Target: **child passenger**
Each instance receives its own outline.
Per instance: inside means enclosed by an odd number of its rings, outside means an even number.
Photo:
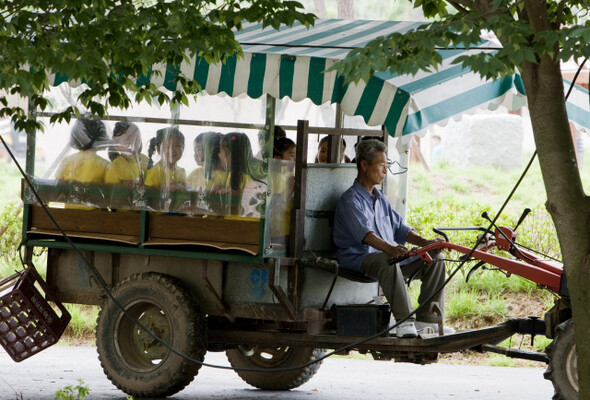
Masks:
[[[291,139],[284,137],[275,137],[274,141],[273,154],[274,159],[290,161],[295,161],[296,157],[296,144]]]
[[[296,158],[296,145],[291,139],[284,137],[275,137],[273,150],[272,177],[272,190],[270,227],[271,239],[271,243],[284,247],[288,244],[290,229],[291,213],[293,205],[294,179],[294,162]]]
[[[84,183],[103,183],[106,170],[109,165],[109,161],[97,155],[97,151],[107,149],[111,142],[108,136],[106,128],[102,121],[96,120],[77,120],[72,128],[69,143],[71,147],[78,151],[62,160],[56,172],[56,179],[66,181],[72,181]]]
[[[315,159],[315,163],[328,163],[328,142],[329,136],[324,136],[320,141],[318,145],[318,152]],[[341,153],[340,162],[349,163],[351,162],[349,157],[345,155],[346,145],[344,138],[341,138]]]
[[[139,184],[143,181],[143,176],[147,168],[148,160],[146,156],[140,153],[142,148],[142,144],[141,135],[138,127],[134,123],[124,122],[117,122],[113,130],[113,143],[109,155],[112,161],[106,171],[105,178],[105,183],[121,184],[123,183],[132,186]]]
[[[152,168],[148,169],[145,175],[145,186],[162,188],[168,191],[174,191],[186,188],[186,174],[185,170],[177,165],[184,152],[185,140],[184,136],[178,128],[166,128],[158,130],[155,137],[150,140],[150,146],[148,152],[150,163],[154,152],[159,148],[161,156],[161,160],[156,163]]]
[[[56,179],[59,181],[89,183],[103,183],[106,170],[110,163],[105,159],[96,154],[98,150],[106,150],[111,142],[108,136],[106,128],[102,121],[94,120],[77,120],[74,124],[71,131],[69,145],[79,151],[68,156],[62,160],[56,172]],[[65,208],[90,210],[95,207],[84,206],[80,203],[90,203],[77,197],[68,197]]]
[[[219,157],[218,159],[221,134],[216,132],[203,132],[195,138],[193,146],[195,163],[197,163],[197,168],[191,172],[187,178],[187,188],[200,191],[205,190],[214,172],[220,169]]]
[[[259,187],[263,182],[264,175],[261,161],[254,158],[248,136],[240,132],[233,132],[222,136],[218,153],[221,169],[214,172],[207,188],[216,194],[225,195],[226,214],[246,216],[253,216],[257,213],[253,210],[258,206]],[[252,200],[257,204],[251,205]]]
[[[208,186],[214,192],[223,194],[229,192],[240,193],[248,182],[253,179],[260,179],[254,171],[257,169],[254,165],[254,161],[260,162],[253,157],[249,139],[246,134],[239,132],[232,132],[221,137],[218,155],[220,166],[220,170],[213,173],[213,177]]]

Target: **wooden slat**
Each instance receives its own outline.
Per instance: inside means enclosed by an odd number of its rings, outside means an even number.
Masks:
[[[128,244],[139,244],[139,214],[131,212],[110,212],[103,210],[86,210],[49,208],[51,215],[68,236],[78,238],[112,241]],[[58,229],[40,206],[33,206],[31,214],[31,224],[27,231],[28,234],[36,236],[47,236],[54,237],[63,235]]]
[[[209,217],[205,218],[199,217],[174,216],[158,215],[150,215],[148,237],[148,242],[160,239],[172,239],[180,241],[208,242],[244,244],[249,245],[258,245],[259,241],[260,220],[234,219],[218,217]]]
[[[100,234],[108,234],[139,237],[140,214],[135,212],[111,212],[103,210],[86,210],[66,209],[50,208],[49,211],[60,227],[68,233],[73,232],[82,232]],[[39,206],[32,207],[31,224],[30,229],[57,231],[57,229],[51,221],[43,209]]]
[[[187,246],[185,245],[194,246],[202,246],[213,247],[222,250],[240,250],[252,255],[257,255],[259,249],[257,244],[231,243],[223,242],[190,240],[174,239],[159,239],[151,239],[143,243],[143,246],[147,247],[156,246]]]
[[[139,244],[138,236],[128,236],[122,235],[106,234],[87,232],[74,232],[70,231],[66,232],[69,237],[86,239],[90,239],[103,240],[123,243],[128,244],[135,245]],[[62,236],[62,235],[59,231],[55,230],[34,229],[26,232],[33,236],[31,237],[39,236],[43,238],[47,238],[47,236],[53,237]]]

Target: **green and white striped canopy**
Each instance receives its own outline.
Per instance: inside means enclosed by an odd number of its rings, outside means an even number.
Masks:
[[[154,65],[150,76],[141,78],[172,91],[176,89],[175,77],[180,69],[188,77],[193,77],[208,94],[224,93],[233,97],[244,95],[254,98],[267,94],[279,99],[286,96],[295,101],[307,98],[316,104],[339,103],[343,112],[348,115],[362,116],[367,124],[373,126],[385,125],[391,136],[400,136],[424,131],[431,125],[476,109],[503,104],[511,110],[516,110],[525,104],[524,89],[520,76],[516,75],[497,81],[483,80],[477,74],[452,63],[458,56],[479,52],[493,52],[499,45],[485,40],[479,47],[470,49],[438,50],[444,62],[439,69],[428,72],[419,72],[416,76],[392,74],[386,71],[377,73],[366,83],[348,84],[334,72],[325,72],[327,68],[343,58],[353,49],[363,47],[374,38],[396,32],[402,33],[417,28],[422,22],[351,20],[317,20],[314,26],[309,29],[302,25],[274,29],[255,24],[245,25],[242,31],[236,32],[236,38],[242,45],[243,57],[229,57],[225,63],[209,64],[202,58],[196,57],[180,66]],[[579,125],[589,127],[588,110],[580,107],[574,108],[568,106]],[[56,86],[68,78],[58,75],[51,78]]]
[[[230,96],[247,95],[254,99],[266,93],[276,98],[288,97],[296,102],[306,98],[318,105],[326,103],[340,103],[342,111],[348,115],[361,115],[368,125],[385,125],[392,136],[399,136],[424,130],[429,126],[478,107],[485,107],[491,102],[511,101],[512,97],[506,94],[518,94],[524,92],[519,76],[493,81],[484,81],[479,76],[451,63],[456,57],[466,54],[468,50],[440,50],[444,65],[437,71],[421,72],[414,76],[393,74],[385,72],[377,73],[366,83],[344,85],[343,79],[334,72],[326,73],[326,69],[346,56],[352,49],[365,46],[372,39],[395,32],[402,33],[417,27],[423,23],[413,22],[351,20],[318,20],[314,26],[308,29],[301,25],[277,30],[270,28],[264,29],[259,25],[246,26],[236,34],[236,39],[242,44],[244,58],[231,58],[224,64],[209,65],[203,60],[195,60],[194,65],[182,65],[185,73],[194,72],[194,77],[207,93],[214,94],[224,92]],[[488,42],[483,42],[480,49],[473,49],[468,52],[492,51],[488,49],[498,46]]]

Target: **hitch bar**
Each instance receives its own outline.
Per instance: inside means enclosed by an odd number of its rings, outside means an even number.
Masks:
[[[549,364],[550,358],[544,353],[540,353],[529,351],[514,349],[510,349],[488,344],[480,345],[482,352],[491,352],[504,355],[505,356],[513,358],[517,358],[535,361],[543,362]]]

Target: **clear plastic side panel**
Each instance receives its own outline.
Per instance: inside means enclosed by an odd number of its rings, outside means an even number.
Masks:
[[[384,184],[384,191],[394,210],[401,214],[406,207],[407,199],[407,177],[408,173],[407,162],[407,156],[405,161],[400,155],[396,146],[397,139],[389,138],[387,155],[388,159],[388,172]]]
[[[189,122],[170,125],[147,122],[148,117],[170,120],[170,110],[149,107],[139,111],[135,110],[129,115],[134,122],[103,121],[92,119],[73,119],[70,123],[50,124],[48,118],[41,119],[47,129],[37,134],[36,145],[45,153],[45,162],[36,164],[33,179],[34,184],[43,202],[54,208],[107,211],[111,220],[115,212],[129,213],[136,211],[150,211],[152,216],[183,216],[189,218],[209,218],[209,225],[192,226],[191,231],[201,230],[202,242],[224,249],[241,249],[245,246],[232,247],[232,238],[225,240],[224,229],[237,231],[245,227],[252,230],[248,235],[248,251],[255,255],[259,238],[258,222],[265,216],[268,168],[267,161],[255,155],[260,152],[259,129],[247,127],[231,128],[206,127]],[[184,122],[182,112],[192,119],[191,107],[175,115],[177,121]],[[159,244],[165,244],[172,235],[165,227]],[[36,197],[27,190],[24,198],[27,203],[36,203]],[[214,241],[209,239],[207,230],[215,230],[218,234]],[[159,233],[158,224],[151,224],[149,234]],[[249,225],[227,222],[234,220],[250,221]],[[212,114],[210,118],[219,117],[218,122],[231,122]],[[157,223],[171,224],[173,220],[161,220]],[[172,225],[186,223],[177,218]]]
[[[290,237],[291,215],[293,207],[294,186],[295,180],[295,162],[286,160],[275,159],[271,159],[269,171],[271,186],[271,194],[269,206],[269,217],[270,247],[274,256],[286,255]]]
[[[235,216],[259,218],[266,190],[266,167],[263,161],[253,157],[249,135],[244,132],[204,132],[193,134],[183,132],[183,126],[167,126],[158,129],[154,124],[107,122],[95,120],[76,120],[38,135],[38,146],[42,146],[47,160],[45,164],[37,163],[34,179],[38,189],[43,189],[44,201],[55,207],[88,209],[95,208],[114,210],[141,210],[199,215]],[[29,193],[26,199],[28,203],[35,202],[35,198]],[[142,132],[147,132],[147,138],[142,138]]]

